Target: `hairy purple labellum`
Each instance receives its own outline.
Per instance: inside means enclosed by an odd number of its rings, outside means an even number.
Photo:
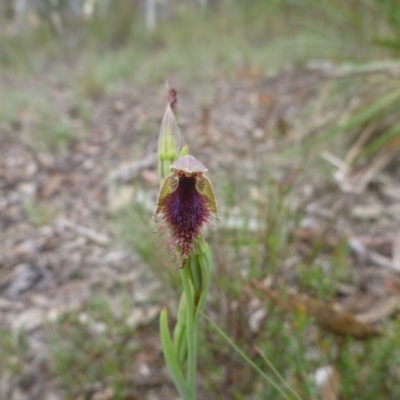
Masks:
[[[211,183],[202,173],[208,170],[196,159],[193,156],[187,155],[176,161],[171,167],[173,171],[165,180],[160,191],[157,210],[154,215],[156,221],[161,221],[168,229],[170,237],[169,247],[176,248],[182,260],[182,268],[184,267],[193,248],[194,241],[200,233],[202,227],[209,223],[211,217],[218,217],[217,205]]]

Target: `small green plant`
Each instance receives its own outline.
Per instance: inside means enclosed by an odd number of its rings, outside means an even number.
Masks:
[[[48,152],[64,151],[68,146],[77,136],[76,130],[70,118],[66,115],[60,114],[60,111],[52,101],[48,93],[38,92],[31,88],[20,89],[14,88],[6,91],[3,87],[0,93],[0,132],[20,131],[22,139],[35,150],[40,150]],[[83,119],[79,113],[77,117]]]
[[[28,201],[24,203],[24,208],[25,214],[29,222],[33,224],[34,226],[39,227],[44,226],[50,223],[52,219],[56,216],[56,211],[54,207],[46,202],[38,202],[31,200],[33,201]]]
[[[399,3],[395,0],[374,0],[373,3],[376,9],[377,13],[381,16],[381,20],[385,23],[385,28],[382,33],[378,31],[374,33],[373,42],[379,46],[385,47],[394,51],[399,55],[400,49],[400,10]]]
[[[1,366],[3,370],[13,376],[18,377],[22,375],[24,371],[24,366],[26,362],[27,344],[25,335],[22,333],[13,333],[9,330],[2,328],[0,331],[0,348],[2,349],[2,353]]]
[[[59,121],[55,122],[52,118],[47,121],[45,117],[41,122],[37,128],[37,135],[44,148],[48,151],[60,151],[65,150],[67,146],[71,143],[74,137],[73,130],[72,126],[69,120],[64,118]]]
[[[79,95],[83,98],[87,98],[95,100],[98,100],[104,97],[107,92],[107,83],[105,78],[101,74],[100,69],[93,66],[89,65],[84,72],[78,77],[77,82],[77,91]]]
[[[156,211],[154,215],[156,220],[168,234],[167,245],[177,259],[178,264],[176,268],[179,272],[182,280],[183,290],[179,305],[176,325],[172,337],[168,325],[166,307],[162,311],[160,317],[160,327],[161,339],[164,356],[168,369],[176,387],[181,395],[186,400],[196,400],[196,385],[198,330],[200,316],[204,307],[210,283],[212,263],[210,249],[201,234],[201,228],[208,223],[211,217],[218,217],[217,205],[211,183],[204,174],[207,170],[199,161],[189,154],[186,146],[180,149],[180,133],[175,117],[177,102],[177,95],[174,89],[167,86],[168,105],[162,121],[158,145],[158,170],[161,187]]]

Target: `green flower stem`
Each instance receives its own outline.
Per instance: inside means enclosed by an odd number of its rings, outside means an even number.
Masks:
[[[199,318],[205,306],[206,299],[207,297],[211,279],[211,262],[212,262],[210,250],[208,245],[203,238],[199,238],[197,242],[200,252],[195,256],[197,257],[198,271],[200,271],[202,278],[202,286],[197,305],[196,309],[195,320],[195,325],[198,325]]]
[[[186,323],[187,345],[187,352],[188,356],[187,361],[187,384],[190,391],[191,398],[194,400],[196,397],[196,370],[197,348],[197,326],[195,326],[194,311],[194,288],[190,278],[190,269],[187,267],[181,270],[181,275],[186,301]]]
[[[197,305],[196,296],[200,291],[201,293],[202,285],[202,278],[201,271],[199,267],[198,259],[198,255],[193,252],[189,258],[187,267],[188,267],[190,274],[190,280],[192,283],[194,287],[195,299],[194,304]]]

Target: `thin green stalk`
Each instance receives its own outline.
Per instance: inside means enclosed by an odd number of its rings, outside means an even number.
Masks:
[[[291,341],[293,348],[297,349],[296,350],[295,353],[295,359],[300,371],[304,371],[306,369],[304,366],[304,361],[305,361],[304,357],[304,353],[300,346],[299,347],[299,342],[293,339],[295,338],[291,337]],[[308,379],[304,379],[305,386],[310,396],[312,392],[312,388]]]
[[[198,267],[202,272],[203,281],[202,282],[202,289],[200,297],[198,301],[197,308],[195,316],[195,325],[197,326],[199,321],[200,313],[203,311],[208,293],[210,283],[211,273],[210,268],[211,270],[211,255],[207,244],[204,240],[199,247],[201,248],[201,252],[197,255]]]
[[[202,315],[212,326],[234,349],[251,367],[255,370],[273,387],[281,394],[283,398],[287,400],[292,400],[289,396],[275,381],[262,371],[260,367],[249,358],[222,330],[222,329],[217,326],[207,315],[200,311]],[[296,394],[296,398],[302,400],[300,396]]]
[[[190,390],[191,398],[195,400],[196,396],[196,376],[197,340],[197,336],[196,334],[197,328],[194,324],[194,308],[193,289],[190,282],[190,271],[188,265],[185,268],[181,270],[181,275],[184,291],[186,298],[187,305],[186,310],[186,324],[187,342],[188,350],[187,373],[187,382],[189,390]]]
[[[256,349],[264,361],[272,371],[282,383],[293,395],[297,400],[302,400],[302,399],[292,387],[282,376],[269,359],[262,352],[260,348],[256,347]]]

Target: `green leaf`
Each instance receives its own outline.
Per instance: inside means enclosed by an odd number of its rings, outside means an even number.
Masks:
[[[336,125],[317,137],[312,137],[306,141],[305,145],[294,148],[289,150],[285,150],[282,154],[287,157],[300,152],[300,151],[306,155],[308,150],[322,144],[336,136],[348,132],[365,124],[374,119],[387,115],[391,112],[397,110],[400,106],[400,90],[397,87],[375,98],[367,104],[357,110],[347,119],[343,122]]]
[[[173,340],[174,349],[180,363],[182,366],[186,362],[187,358],[188,349],[186,331],[186,303],[187,305],[185,293],[182,293],[181,298],[179,304],[177,318],[177,323],[174,329]]]
[[[173,342],[174,348],[177,355],[178,361],[182,366],[186,363],[188,354],[187,336],[186,329],[186,324],[178,322],[175,327],[174,329]]]
[[[393,107],[396,101],[400,100],[400,91],[396,89],[386,93],[377,99],[376,99],[359,111],[355,113],[345,122],[335,127],[328,131],[320,137],[317,141],[320,142],[325,140],[339,133],[351,130],[365,123],[375,116],[380,114],[389,112]]]
[[[400,122],[398,122],[385,132],[381,134],[373,141],[366,147],[362,153],[363,156],[367,156],[377,152],[384,147],[387,147],[391,149],[395,148],[396,142],[400,137]],[[397,142],[397,147],[399,145]],[[392,141],[392,145],[390,145]]]
[[[193,400],[183,374],[182,366],[179,362],[176,354],[174,348],[170,335],[167,318],[167,310],[164,306],[160,314],[160,328],[161,342],[164,356],[167,367],[173,381],[177,389],[184,400]]]

